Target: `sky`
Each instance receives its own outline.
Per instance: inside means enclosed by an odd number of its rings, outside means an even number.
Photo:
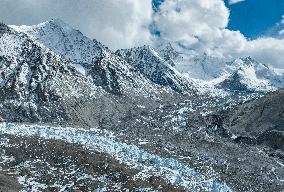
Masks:
[[[181,46],[186,50],[193,50],[199,53],[206,53],[213,56],[230,58],[251,56],[261,62],[272,65],[278,68],[284,68],[284,0],[278,0],[38,0],[0,0],[0,20],[8,24],[21,25],[33,25],[54,18],[59,18],[84,33],[88,37],[96,39],[114,50],[147,44],[154,45],[160,42],[168,41]]]
[[[242,34],[246,37],[251,39],[255,39],[262,36],[274,35],[267,32],[274,28],[276,24],[280,21],[284,12],[284,0],[250,0],[242,1],[238,3],[230,4],[228,0],[226,0],[226,5],[230,10],[230,18],[229,22],[228,29],[235,30],[240,30]]]

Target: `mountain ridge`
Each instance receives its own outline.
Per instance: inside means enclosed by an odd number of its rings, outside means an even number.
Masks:
[[[176,47],[171,44],[166,42],[158,46],[151,47],[147,45],[141,47],[119,50],[113,52],[96,40],[92,40],[85,36],[79,31],[71,27],[59,19],[54,19],[44,22],[38,25],[30,26],[11,26],[14,30],[27,34],[33,39],[41,43],[52,50],[59,55],[61,55],[71,62],[74,67],[83,74],[88,73],[91,64],[97,63],[100,59],[110,57],[112,61],[121,59],[126,62],[118,61],[111,63],[119,63],[116,68],[122,68],[129,64],[128,68],[132,68],[147,79],[158,85],[162,85],[180,93],[192,93],[195,88],[202,92],[213,92],[217,89],[227,92],[246,91],[250,91],[266,92],[273,91],[284,86],[284,74],[280,75],[276,73],[276,69],[267,67],[267,65],[258,62],[249,57],[236,59],[223,59],[206,55],[188,55],[175,51]],[[153,68],[149,70],[150,64],[157,63]],[[240,79],[233,79],[237,73]],[[126,52],[132,58],[125,56]],[[250,68],[247,63],[251,63]],[[107,73],[112,74],[109,70]],[[231,86],[235,83],[236,86]]]

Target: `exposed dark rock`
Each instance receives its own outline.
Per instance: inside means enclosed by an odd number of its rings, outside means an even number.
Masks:
[[[224,129],[228,133],[227,137],[229,136],[234,138],[235,142],[240,143],[244,143],[252,145],[266,145],[275,149],[279,149],[283,150],[284,142],[283,138],[284,130],[284,90],[281,89],[259,99],[253,101],[247,102],[232,109],[226,111],[220,112],[215,113],[215,115],[210,115],[206,117],[210,124],[215,125],[220,129]]]
[[[240,81],[242,80],[239,74],[237,73],[239,72],[236,72],[234,73],[227,79],[217,85],[216,87],[227,90],[234,91],[246,92],[250,92],[253,90],[251,90],[247,87],[248,86],[244,84]]]
[[[0,191],[3,192],[17,192],[21,190],[21,186],[18,182],[16,178],[6,175],[4,175],[0,174]]]

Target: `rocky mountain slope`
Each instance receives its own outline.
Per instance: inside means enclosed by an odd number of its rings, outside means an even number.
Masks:
[[[90,46],[93,46],[93,51],[89,53],[88,57],[84,57],[84,49],[72,51],[66,55],[60,53],[61,48],[66,48],[68,44],[64,44],[53,50],[45,45],[44,42],[24,33],[19,30],[16,30],[1,23],[0,49],[1,95],[1,119],[9,121],[20,121],[65,122],[76,122],[80,125],[88,124],[96,127],[101,122],[108,117],[118,120],[116,116],[125,116],[125,114],[139,103],[141,99],[153,98],[153,103],[160,97],[167,97],[172,91],[154,83],[145,77],[124,60],[100,44],[94,41],[89,41]],[[58,20],[52,20],[41,25],[44,29],[55,25],[55,33],[44,33],[56,38],[58,28],[63,28]],[[87,39],[79,33],[78,37],[70,36],[60,31],[61,35],[67,38],[66,42],[77,44],[76,38],[80,38]],[[74,52],[79,53],[80,59],[74,56]],[[82,42],[83,47],[86,45]]]
[[[27,118],[38,120],[41,113],[43,118],[53,117],[60,118],[63,114],[58,105],[58,100],[63,97],[67,98],[72,96],[76,97],[80,97],[84,91],[84,87],[88,87],[87,91],[90,95],[91,85],[84,81],[78,81],[78,79],[83,78],[63,60],[60,57],[41,45],[33,41],[25,34],[17,32],[2,24],[1,27],[0,46],[1,76],[0,82],[1,86],[1,117],[14,122],[18,118],[23,120]]]
[[[273,93],[257,100],[250,102],[244,104],[239,106],[226,115],[227,116],[224,120],[224,128],[234,135],[234,138],[239,141],[248,142],[254,144],[265,144],[275,149],[279,149],[284,150],[283,146],[284,142],[284,90],[281,89]]]
[[[164,86],[169,87],[175,91],[180,93],[193,92],[193,86],[190,81],[185,78],[173,67],[169,61],[167,56],[161,57],[152,47],[149,46],[139,47],[126,50],[120,50],[115,53],[123,58],[129,63],[137,70],[142,73],[145,77],[149,79],[153,82],[160,85]]]
[[[120,57],[105,46],[95,40],[92,40],[83,35],[80,31],[74,29],[59,19],[55,19],[33,26],[11,26],[14,30],[27,34],[32,39],[47,47],[56,53],[69,61],[71,65],[84,75],[93,80],[96,85],[101,86],[110,93],[120,95],[124,90],[129,94],[133,94],[135,90],[126,90],[134,86],[137,90],[142,89],[139,93],[139,95],[143,94],[142,92],[146,93],[155,92],[154,89],[158,89],[155,85],[167,86],[167,84],[156,81],[148,76],[136,70],[135,66],[128,62],[128,59]],[[183,91],[188,91],[191,87],[187,86],[188,89]]]
[[[131,81],[136,83],[137,87],[152,86],[144,80],[143,77],[158,85],[169,88],[180,93],[190,93],[195,88],[199,89],[201,92],[210,91],[218,89],[230,92],[241,91],[251,91],[268,92],[280,88],[284,86],[284,75],[279,72],[275,69],[256,61],[249,57],[232,60],[218,58],[209,56],[205,54],[201,55],[196,55],[185,52],[180,52],[176,46],[169,43],[164,43],[153,48],[149,46],[139,47],[126,50],[119,50],[114,53],[96,40],[92,40],[85,36],[79,31],[74,29],[59,19],[55,19],[33,26],[10,26],[16,31],[25,33],[32,39],[40,43],[44,46],[50,49],[55,53],[65,58],[81,73],[92,79],[97,79],[95,83],[103,87],[108,91],[116,94],[120,94],[120,90],[114,85],[119,83],[117,79],[126,77],[121,84],[126,84]],[[107,78],[96,78],[104,75],[112,77],[115,82],[106,81]],[[104,69],[97,70],[98,66],[105,66]],[[132,85],[124,85],[125,89]],[[134,82],[139,78],[141,82]],[[139,72],[134,74],[133,70]],[[137,77],[134,81],[133,75]]]

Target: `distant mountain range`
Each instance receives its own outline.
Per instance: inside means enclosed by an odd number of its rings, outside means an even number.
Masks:
[[[170,43],[165,42],[162,46],[156,47],[147,46],[118,51],[114,53],[105,46],[95,40],[91,40],[85,36],[79,31],[72,28],[62,21],[58,19],[54,19],[34,26],[11,26],[14,30],[28,35],[33,40],[48,48],[57,55],[63,57],[69,61],[72,66],[85,76],[92,76],[90,66],[100,62],[106,62],[112,65],[114,71],[125,70],[120,72],[127,74],[129,79],[133,78],[129,71],[132,67],[138,73],[155,84],[170,88],[175,91],[180,92],[190,92],[193,88],[202,89],[211,88],[223,89],[227,91],[261,91],[265,92],[284,87],[284,75],[279,72],[275,69],[264,64],[260,63],[249,57],[245,58],[236,59],[232,61],[215,57],[210,57],[205,54],[201,55],[193,55],[177,52]],[[124,78],[118,72],[117,76]],[[107,72],[111,75],[110,71]]]

